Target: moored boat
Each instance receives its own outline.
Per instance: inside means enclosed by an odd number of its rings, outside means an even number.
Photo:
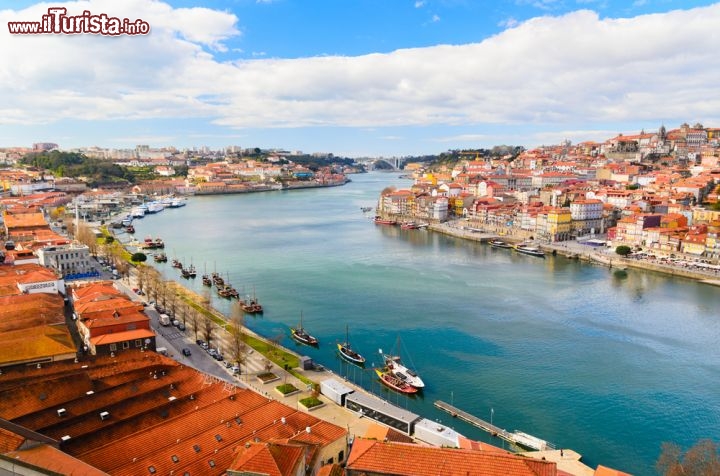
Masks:
[[[418,229],[419,227],[419,225],[417,223],[413,222],[403,222],[401,225],[401,229],[407,229],[405,230],[414,229]]]
[[[177,259],[173,259],[171,263],[171,266],[174,268],[182,269],[183,267],[182,263]]]
[[[205,273],[202,277],[202,282],[204,286],[206,286],[211,287],[213,283],[212,282],[211,278],[206,274]]]
[[[401,393],[409,394],[413,394],[418,392],[417,388],[409,384],[397,377],[389,371],[383,371],[379,369],[375,369],[376,373],[380,379],[380,381],[388,387],[392,389]]]
[[[360,366],[364,366],[366,359],[362,355],[352,349],[349,342],[347,326],[346,327],[346,339],[344,343],[338,343],[337,346],[340,356],[349,362]]]
[[[165,253],[154,254],[153,258],[155,262],[167,262],[167,257]]]
[[[512,245],[504,241],[498,239],[494,239],[489,242],[492,247],[499,248],[505,248],[507,249],[512,248]]]
[[[380,351],[384,361],[386,370],[402,381],[420,390],[426,386],[420,376],[413,370],[404,365],[399,355],[384,354]],[[400,346],[398,337],[398,344],[397,349],[399,354]]]
[[[375,224],[390,225],[396,225],[398,221],[390,219],[385,219],[380,216],[376,216],[374,219]]]
[[[125,230],[126,230],[127,233],[131,234],[135,233],[135,229],[133,225],[131,224],[127,226]]]
[[[318,346],[319,342],[318,339],[308,333],[304,328],[302,324],[302,314],[301,312],[300,322],[297,327],[291,328],[291,334],[293,338],[299,343],[311,346]]]
[[[526,243],[522,243],[515,246],[515,250],[521,253],[533,256],[540,257],[545,257],[545,253],[537,246]]]

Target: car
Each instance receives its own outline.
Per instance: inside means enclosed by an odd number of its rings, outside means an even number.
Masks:
[[[172,325],[176,327],[178,327],[180,325],[180,321],[176,319],[175,319],[172,321]]]
[[[217,353],[216,352],[213,356],[214,359],[218,361],[223,361],[224,359],[222,355],[223,354]]]
[[[206,349],[207,353],[214,357],[218,353],[216,349],[203,346]]]
[[[231,370],[234,375],[238,375],[241,373],[240,368],[238,365],[233,365],[231,368]]]
[[[191,356],[191,352],[189,348],[183,348],[182,350],[182,354],[185,356]]]
[[[202,346],[204,343],[204,341],[200,339],[197,339],[196,342],[197,345]]]
[[[186,328],[185,323],[184,325],[181,321],[177,326],[177,327],[180,331],[184,331]]]

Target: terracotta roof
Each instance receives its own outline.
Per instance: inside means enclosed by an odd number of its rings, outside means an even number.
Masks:
[[[557,471],[555,462],[537,460],[505,453],[431,447],[402,443],[386,443],[356,437],[346,467],[354,472],[366,472],[380,475],[407,476],[509,476],[556,476]]]
[[[30,360],[69,358],[75,354],[76,349],[69,331],[63,323],[62,325],[48,325],[10,331],[0,334],[0,365],[18,363]]]
[[[144,329],[139,329],[122,332],[118,332],[106,334],[90,338],[91,343],[96,346],[101,345],[107,345],[112,343],[116,343],[155,337],[155,333],[153,331]]]
[[[627,473],[609,468],[601,465],[599,465],[594,473],[595,476],[632,476],[628,473]]]
[[[246,389],[239,388],[155,353],[127,350],[114,357],[94,357],[78,362],[57,362],[42,368],[26,367],[9,369],[0,380],[0,416],[57,440],[66,435],[71,437],[60,444],[62,450],[90,465],[117,476],[149,475],[149,468],[153,467],[157,474],[184,473],[222,476],[238,454],[235,449],[256,441],[270,443],[279,453],[273,457],[280,469],[292,466],[294,448],[309,440],[306,459],[310,462],[319,442],[337,437],[344,441],[346,433],[344,429]],[[103,420],[97,415],[106,410],[110,418]],[[62,416],[56,412],[60,407],[67,410]],[[305,427],[312,427],[308,436]]]
[[[228,469],[265,474],[269,476],[290,476],[297,473],[299,465],[303,464],[304,447],[299,445],[288,445],[272,443],[255,443],[246,445],[240,450],[238,455]]]
[[[82,476],[107,476],[108,474],[93,467],[47,444],[43,444],[26,449],[8,452],[7,456],[15,461],[27,463],[36,467],[43,468],[63,475]]]
[[[412,438],[389,427],[373,423],[369,425],[365,435],[362,436],[367,439],[374,439],[380,441],[389,441],[410,443],[414,443]]]

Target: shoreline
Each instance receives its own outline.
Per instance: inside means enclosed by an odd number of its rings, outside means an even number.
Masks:
[[[574,241],[563,241],[565,242],[544,243],[540,242],[536,243],[542,250],[548,252],[554,256],[560,255],[570,259],[578,259],[589,263],[593,263],[622,271],[632,268],[655,272],[670,276],[694,280],[704,284],[720,286],[720,270],[712,270],[702,271],[681,266],[639,259],[623,257],[605,247],[594,247]],[[529,238],[531,234],[525,231],[521,236],[498,232],[494,232],[467,227],[462,225],[457,225],[463,221],[456,221],[437,224],[431,224],[427,229],[443,234],[470,241],[485,243],[496,238],[514,244],[519,243]]]

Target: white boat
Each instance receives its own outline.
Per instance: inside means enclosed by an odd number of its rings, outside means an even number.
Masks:
[[[170,206],[172,208],[176,208],[181,207],[186,205],[186,199],[181,197],[176,197],[171,201]]]
[[[534,256],[541,257],[545,257],[545,253],[538,247],[534,245],[526,243],[522,243],[515,246],[515,250],[521,253]]]
[[[133,207],[131,211],[131,216],[134,218],[140,218],[144,217],[148,207],[140,205],[142,206]]]
[[[157,213],[163,210],[164,210],[164,205],[159,201],[148,202],[146,213]]]
[[[413,370],[404,365],[399,355],[400,351],[400,340],[398,336],[397,347],[397,355],[388,354],[384,354],[380,348],[379,352],[383,358],[387,370],[399,379],[415,388],[420,389],[424,388],[425,384],[419,375]]]

